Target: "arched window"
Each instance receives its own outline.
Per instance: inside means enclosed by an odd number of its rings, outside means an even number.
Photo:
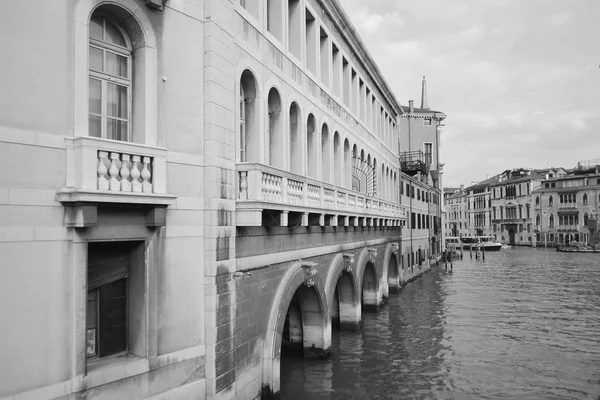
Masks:
[[[587,211],[584,215],[584,226],[587,226],[588,225],[589,217]]]
[[[318,179],[319,150],[319,143],[318,138],[314,137],[318,134],[315,133],[316,125],[316,121],[314,116],[310,114],[307,120],[307,168],[308,176]]]
[[[323,124],[321,131],[321,179],[325,182],[331,182],[331,145],[330,141],[328,128],[326,124]]]
[[[281,109],[281,101],[279,93],[274,87],[269,91],[268,98],[268,135],[267,148],[268,152],[265,156],[265,161],[270,165],[280,168],[284,168],[284,154]]]
[[[256,86],[256,82],[253,75],[249,70],[245,70],[242,74],[240,79],[239,118],[239,162],[259,162],[260,144],[257,125],[259,121],[257,117]]]
[[[551,194],[548,201],[548,205],[550,206],[553,206],[553,197]]]
[[[344,181],[343,183],[345,188],[350,189],[352,188],[352,173],[350,145],[348,139],[344,139],[344,159],[343,163],[344,169],[343,173]]]
[[[537,215],[536,216],[536,221],[535,223],[538,227],[541,223],[541,219],[539,214]]]
[[[584,193],[583,196],[583,200],[582,198],[583,204],[587,204],[588,202],[588,198],[587,193]]]
[[[302,140],[300,132],[300,111],[298,106],[295,102],[291,104],[289,114],[290,156],[290,171],[296,173],[301,174],[303,173],[302,166],[302,159],[303,155],[302,146]]]
[[[549,225],[550,227],[554,227],[554,218],[553,214],[550,214],[549,221]]]
[[[333,144],[334,148],[334,164],[333,168],[334,176],[334,181],[335,185],[341,187],[343,178],[343,165],[341,143],[339,132],[336,131],[334,134]]]
[[[108,139],[124,141],[131,141],[132,53],[130,41],[124,30],[115,22],[98,12],[91,17],[89,27],[89,135]]]
[[[540,200],[539,196],[536,196],[535,202],[536,206],[540,204]]]
[[[246,159],[246,105],[244,87],[240,84],[240,92],[239,103],[240,101],[239,127],[240,131],[239,132],[240,137],[239,138],[240,141],[239,146],[240,152],[239,154],[240,162],[244,162]]]

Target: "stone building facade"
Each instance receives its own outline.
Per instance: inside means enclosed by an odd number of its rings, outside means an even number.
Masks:
[[[499,182],[491,186],[492,202],[491,206],[493,234],[499,242],[514,245],[524,245],[531,246],[533,242],[532,215],[533,209],[531,192],[539,186],[540,180],[544,178],[545,171],[533,170],[520,168],[506,171],[499,175]]]
[[[580,163],[577,168],[568,173],[563,170],[553,176],[541,181],[539,186],[532,193],[534,208],[534,245],[548,247],[567,245],[573,242],[580,242],[587,245],[598,245],[600,241],[600,235],[598,231],[598,215],[600,215],[600,161]]]
[[[467,206],[468,198],[463,185],[459,188],[444,188],[444,205],[445,209],[444,218],[444,222],[445,228],[444,233],[444,237],[460,237],[464,235],[468,228]]]
[[[58,0],[50,2],[8,2],[0,15],[0,27],[7,55],[0,81],[0,163],[6,172],[0,179],[0,252],[3,256],[0,301],[4,325],[1,344],[0,399],[57,398],[190,398],[253,399],[278,395],[281,347],[300,347],[308,358],[327,355],[332,329],[359,328],[363,311],[377,310],[383,298],[428,269],[428,263],[414,269],[401,239],[409,214],[399,182],[410,182],[417,192],[415,213],[427,216],[415,230],[426,255],[438,227],[441,164],[438,157],[440,114],[424,109],[434,123],[428,131],[437,134],[428,175],[402,177],[400,119],[404,112],[337,0],[244,1],[240,0]]]
[[[442,185],[443,165],[440,156],[440,137],[446,115],[442,112],[431,109],[428,102],[428,95],[425,77],[423,76],[420,107],[414,107],[414,101],[410,100],[408,107],[404,106],[405,113],[400,116],[400,129],[401,133],[399,144],[401,173],[400,178],[400,196],[401,204],[409,210],[408,225],[402,240],[402,254],[407,256],[403,261],[407,266],[422,265],[424,261],[435,255],[439,254],[443,248],[443,226],[442,222],[443,194]]]

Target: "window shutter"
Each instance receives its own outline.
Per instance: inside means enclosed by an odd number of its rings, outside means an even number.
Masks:
[[[90,256],[88,260],[88,290],[92,290],[127,277],[129,273],[128,262],[129,254],[124,251],[116,251],[114,250],[110,252],[98,252],[90,253]]]

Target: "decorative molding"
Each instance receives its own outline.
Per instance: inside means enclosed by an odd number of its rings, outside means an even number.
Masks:
[[[298,260],[304,272],[304,285],[307,287],[312,287],[315,283],[314,279],[318,272],[317,268],[318,263],[306,261]]]
[[[355,261],[355,257],[356,253],[354,252],[346,252],[348,253],[343,253],[344,269],[343,268],[342,273],[345,269],[346,272],[351,273],[352,271],[352,266]]]
[[[369,261],[374,264],[376,259],[378,250],[375,248],[368,248],[369,257]]]

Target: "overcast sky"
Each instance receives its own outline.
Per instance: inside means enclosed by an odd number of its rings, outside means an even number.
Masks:
[[[441,159],[445,162],[443,184],[447,187],[479,181],[507,169],[522,167],[539,168],[550,166],[575,167],[578,161],[600,158],[600,0],[340,0],[388,82],[403,105],[413,98],[419,106],[422,75],[427,77],[429,104],[431,108],[445,112],[447,117],[442,135]]]

